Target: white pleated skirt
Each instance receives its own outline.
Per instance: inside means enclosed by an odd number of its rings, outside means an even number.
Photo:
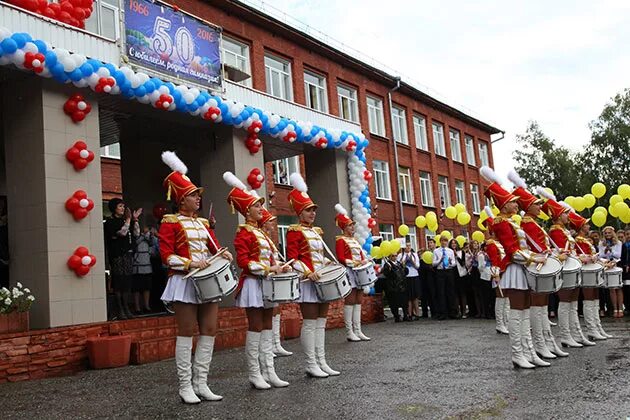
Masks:
[[[243,286],[235,300],[235,306],[242,308],[263,308],[268,309],[277,306],[277,304],[265,301],[263,297],[261,282],[258,278],[248,276],[244,280]]]
[[[182,274],[174,274],[169,278],[161,299],[166,304],[168,309],[172,303],[176,302],[196,304],[202,304],[203,302],[199,300],[191,278],[184,279]],[[216,302],[220,301],[222,299],[217,299]]]
[[[508,289],[529,290],[527,279],[525,272],[524,267],[515,263],[513,263],[508,265],[500,280],[500,285],[502,289]]]
[[[362,289],[362,287],[359,287],[356,282],[357,277],[355,271],[351,268],[347,267],[346,270],[348,279],[350,284],[353,289]]]
[[[317,295],[315,286],[313,281],[300,281],[300,297],[296,302],[303,303],[321,303]]]

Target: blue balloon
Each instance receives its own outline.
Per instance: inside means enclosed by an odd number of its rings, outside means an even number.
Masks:
[[[121,88],[121,92],[122,96],[128,99],[130,99],[134,97],[134,94],[133,89],[130,88],[124,89]]]
[[[40,40],[36,40],[32,42],[37,46],[38,50],[38,52],[44,54],[47,52],[47,48],[45,42],[44,42]]]
[[[25,34],[21,33],[14,33],[11,37],[14,41],[16,44],[17,48],[23,48],[27,41],[28,41],[26,36],[25,38]],[[30,38],[30,36],[27,37]]]
[[[52,51],[48,51],[45,55],[45,62],[49,68],[50,69],[56,65],[58,60],[56,54]]]
[[[176,91],[174,84],[170,82],[168,82],[164,84],[169,90],[170,94],[173,95],[173,92]]]
[[[233,119],[234,126],[235,125],[242,123],[243,121],[242,117],[239,115]]]
[[[177,103],[176,104],[176,109],[180,111],[185,110],[186,106],[186,104],[182,97],[181,96],[180,94],[180,99],[173,102]]]
[[[156,89],[157,89],[164,84],[163,81],[157,78],[152,78],[148,81],[152,82],[155,88]]]
[[[18,34],[20,35],[24,38],[25,42],[32,42],[33,40],[32,36],[28,33],[24,32],[22,32]]]
[[[126,78],[124,74],[120,71],[114,71],[112,74],[110,71],[110,73],[115,80],[117,85],[122,89],[123,84],[126,82]]]
[[[188,111],[190,112],[194,112],[198,109],[198,105],[194,102],[189,105],[188,106]]]
[[[175,102],[178,103],[182,100],[182,95],[180,91],[179,90],[175,90],[172,94],[173,97]]]
[[[87,62],[83,64],[79,68],[83,76],[83,77],[87,78],[88,77],[94,73],[92,66],[88,63]]]
[[[15,40],[11,38],[5,38],[1,43],[0,41],[0,46],[5,53],[9,54],[13,54],[18,48],[18,46]]]
[[[87,59],[86,63],[89,63],[90,65],[94,70],[95,73],[99,68],[104,67],[103,63],[95,59],[89,58],[91,59]]]
[[[63,66],[62,65],[61,72],[57,72],[54,74],[50,73],[52,74],[54,79],[62,83],[66,83],[69,79],[68,77],[63,70]]]
[[[152,81],[148,80],[150,81],[146,81],[143,86],[144,86],[145,90],[147,93],[151,93],[155,90],[155,86]]]
[[[71,80],[76,82],[77,81],[81,80],[83,77],[83,75],[80,69],[76,68],[78,69],[73,70],[69,75],[69,77]]]
[[[134,88],[134,93],[136,97],[142,97],[147,93],[145,87],[142,85],[135,89]]]
[[[284,130],[285,127],[286,129],[287,123],[285,119],[281,119],[279,123],[278,123],[276,127],[279,128],[279,132],[280,131]]]

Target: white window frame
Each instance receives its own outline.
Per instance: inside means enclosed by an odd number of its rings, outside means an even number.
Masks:
[[[86,27],[89,26],[93,19],[96,19],[96,31],[95,33],[108,39],[112,39],[108,36],[103,34],[103,15],[100,8],[111,10],[113,12],[114,18],[113,26],[115,31],[115,38],[112,40],[118,40],[120,37],[120,8],[117,6],[118,2],[114,0],[110,3],[103,0],[94,0],[93,12],[89,19],[86,20]],[[85,29],[89,32],[94,33],[89,29]]]
[[[437,234],[438,233],[427,228],[424,229],[425,235],[425,246],[428,251],[428,243],[429,239],[433,239]],[[436,248],[440,245],[436,243]]]
[[[337,90],[339,109],[339,114],[340,118],[355,122],[359,122],[358,109],[357,90],[345,84],[339,83],[337,86]],[[347,94],[340,92],[340,88],[345,90],[349,93]],[[345,115],[343,111],[344,109],[348,110],[349,115]],[[344,102],[346,102],[348,106],[344,106]]]
[[[417,148],[424,151],[429,151],[428,142],[426,128],[426,118],[421,115],[415,114],[413,117],[414,133],[416,145]]]
[[[489,166],[488,144],[486,142],[480,141],[478,142],[478,146],[480,165],[483,166]]]
[[[465,182],[461,180],[457,180],[456,179],[455,184],[456,202],[464,204],[466,206],[465,186]]]
[[[295,156],[272,161],[273,177],[274,184],[290,186],[289,177],[291,173],[300,171],[300,163],[299,156]],[[284,180],[281,176],[281,165],[285,166],[286,170]]]
[[[434,202],[433,194],[431,177],[431,173],[427,172],[421,171],[419,176],[420,184],[421,202],[424,207],[435,207]],[[423,177],[424,174],[427,177]]]
[[[417,252],[418,250],[418,244],[416,227],[414,226],[409,226],[409,232],[407,236],[406,241],[410,242],[413,250]]]
[[[286,237],[289,227],[289,225],[282,225],[278,224],[277,226],[278,230],[278,241],[279,241],[278,245],[279,250],[283,253],[281,254],[286,257]]]
[[[438,178],[438,189],[441,208],[444,209],[451,205],[451,201],[449,188],[448,181],[448,177],[439,175]]]
[[[435,154],[439,156],[446,157],[446,152],[444,136],[444,128],[443,124],[436,122],[432,122],[433,137]]]
[[[112,143],[114,144],[104,146],[100,148],[100,156],[102,157],[114,159],[121,159],[120,147],[120,143]],[[118,153],[112,153],[112,148],[113,146],[117,146]]]
[[[412,181],[410,168],[404,167],[399,167],[399,185],[402,201],[404,203],[410,204],[414,204],[414,198],[413,185]]]
[[[249,75],[250,77],[237,83],[241,85],[251,87],[252,81],[251,73],[250,50],[249,45],[245,43],[225,35],[222,35],[222,45],[221,50],[223,61],[223,63],[236,68]],[[240,53],[226,48],[226,44],[231,44],[236,49],[240,48]]]
[[[367,105],[368,115],[368,121],[369,129],[370,133],[383,137],[385,137],[384,113],[383,108],[383,101],[375,96],[367,95],[366,101]]]
[[[328,108],[327,87],[326,78],[322,75],[305,69],[304,74],[304,80],[305,94],[306,106],[321,112],[328,113]],[[320,104],[314,104],[310,95],[311,89],[315,90],[315,95]],[[307,80],[307,75],[318,80],[318,84],[314,84],[313,82]]]
[[[394,239],[395,237],[394,232],[394,228],[393,224],[379,224],[379,234],[382,238],[383,241],[390,241]]]
[[[461,148],[460,137],[460,131],[453,129],[449,129],[449,135],[451,151],[451,157],[453,161],[458,162],[462,162]]]
[[[393,135],[395,141],[404,145],[408,145],[408,137],[406,121],[406,113],[404,109],[400,107],[396,106],[392,106]]]
[[[265,65],[266,87],[266,92],[272,96],[289,101],[293,101],[292,74],[290,61],[280,58],[272,54],[265,53],[264,59]],[[275,92],[272,80],[274,76],[278,77],[281,85],[280,88],[281,92]],[[282,70],[270,65],[270,61],[274,61],[284,67],[286,69]]]
[[[472,199],[472,208],[473,214],[477,214],[476,215],[480,214],[481,209],[480,205],[479,194],[479,188],[477,184],[472,184],[471,182],[470,187],[470,191]]]
[[[476,162],[474,150],[474,140],[473,136],[465,135],[465,146],[466,150],[467,162],[470,165],[476,166]]]
[[[375,182],[376,197],[382,199],[391,200],[391,189],[389,171],[389,166],[387,161],[373,160],[373,170]]]

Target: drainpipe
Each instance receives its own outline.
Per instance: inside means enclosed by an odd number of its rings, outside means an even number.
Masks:
[[[397,148],[396,141],[394,138],[394,125],[393,114],[392,93],[396,91],[400,88],[400,83],[401,79],[400,76],[396,76],[395,79],[396,84],[393,88],[388,91],[388,100],[390,112],[390,122],[392,129],[392,138],[394,150],[396,181],[396,185],[398,193],[398,197],[400,208],[401,220],[401,224],[405,224],[404,209],[402,198],[402,194],[400,189],[398,185],[400,181],[399,174],[399,164]],[[394,234],[397,232],[395,230]]]
[[[505,138],[505,133],[504,131],[500,131],[501,135],[502,136],[496,139],[491,141],[491,144],[493,144],[502,140]]]

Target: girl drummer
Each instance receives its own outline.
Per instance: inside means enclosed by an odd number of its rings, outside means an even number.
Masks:
[[[300,285],[300,307],[303,318],[303,323],[301,333],[301,341],[306,359],[306,372],[310,377],[322,378],[341,374],[334,370],[327,364],[325,356],[325,330],[329,304],[318,299],[314,282],[320,279],[317,270],[332,262],[324,255],[325,245],[321,236],[323,232],[320,228],[313,226],[316,216],[317,206],[307,194],[307,186],[302,177],[299,173],[292,173],[290,179],[293,189],[289,194],[289,201],[298,217],[299,224],[291,225],[287,233],[287,259],[294,260],[293,268],[302,274],[303,279]]]
[[[238,226],[234,242],[237,264],[242,270],[235,296],[235,302],[237,307],[245,308],[248,321],[248,330],[246,336],[246,354],[249,377],[249,381],[254,388],[264,390],[272,387],[287,387],[289,383],[280,379],[276,374],[274,366],[272,322],[274,305],[264,301],[260,279],[270,274],[277,274],[291,270],[290,266],[280,266],[274,258],[271,242],[258,226],[263,217],[263,205],[264,199],[246,191],[245,185],[234,175],[230,172],[225,172],[223,176],[226,183],[233,188],[228,195],[227,200],[230,205],[245,217],[246,223]]]
[[[602,231],[604,237],[599,246],[599,254],[601,259],[607,262],[608,268],[616,266],[616,262],[621,259],[622,243],[619,241],[614,229],[612,226],[606,226]],[[621,286],[617,288],[610,288],[610,298],[614,312],[613,317],[618,318],[623,318],[623,290]]]
[[[361,287],[357,285],[356,275],[353,268],[367,264],[369,261],[365,256],[359,242],[354,238],[355,222],[348,217],[346,209],[338,203],[335,207],[337,213],[336,220],[337,225],[344,233],[336,238],[336,251],[337,259],[347,267],[347,276],[352,287],[351,293],[345,298],[344,305],[344,321],[347,340],[351,342],[368,341],[371,339],[364,335],[361,329],[361,301],[363,293]]]
[[[167,190],[167,200],[173,198],[179,209],[178,214],[164,216],[159,230],[160,252],[163,262],[169,269],[169,278],[161,298],[167,306],[174,310],[179,334],[176,339],[175,358],[179,383],[179,396],[185,404],[196,404],[202,400],[217,401],[224,398],[213,393],[207,385],[207,378],[212,357],[217,326],[218,302],[203,302],[197,295],[191,279],[184,279],[184,275],[190,270],[206,268],[209,264],[208,259],[219,251],[219,244],[207,220],[197,217],[203,188],[196,187],[186,175],[187,167],[173,152],[164,152],[161,159],[173,170],[162,183]],[[192,337],[198,326],[200,334],[193,361],[191,365]],[[222,251],[222,256],[231,261],[233,256],[227,251]]]

